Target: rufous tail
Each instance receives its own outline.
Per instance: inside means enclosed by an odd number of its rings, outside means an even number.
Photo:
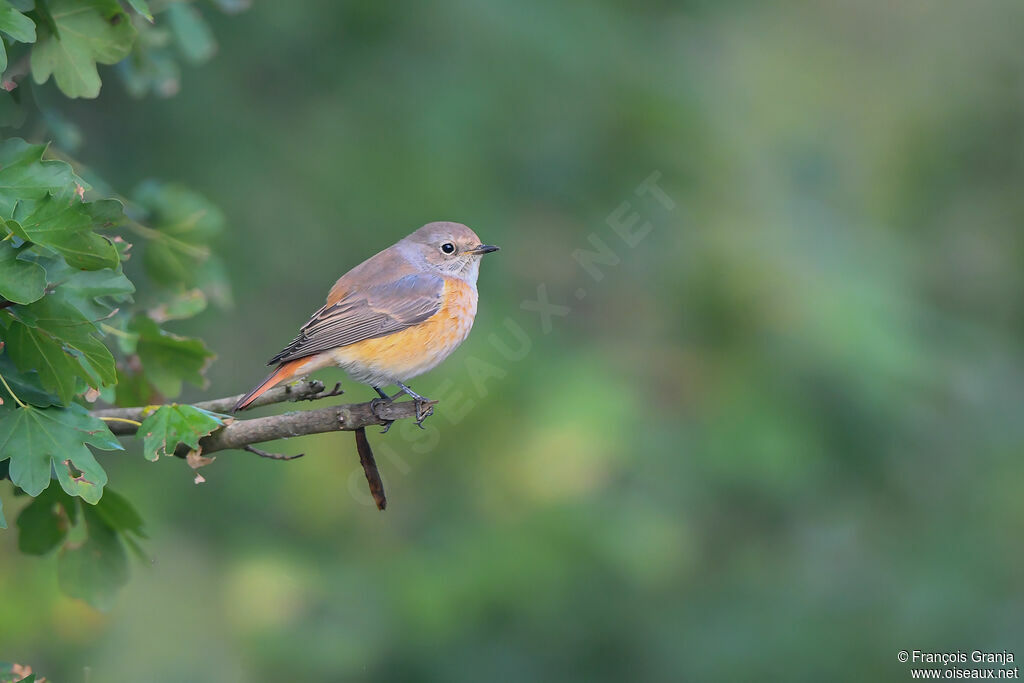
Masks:
[[[245,409],[255,400],[264,393],[278,384],[284,381],[291,379],[299,374],[298,369],[307,359],[301,358],[281,364],[278,368],[267,376],[263,382],[249,392],[237,402],[232,410],[234,412]]]

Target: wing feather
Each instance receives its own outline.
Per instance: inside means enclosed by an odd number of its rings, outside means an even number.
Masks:
[[[347,292],[341,299],[318,310],[302,328],[299,335],[284,349],[269,361],[268,365],[285,362],[342,346],[394,333],[426,320],[440,310],[445,282],[441,276],[427,274],[412,274],[384,283]]]

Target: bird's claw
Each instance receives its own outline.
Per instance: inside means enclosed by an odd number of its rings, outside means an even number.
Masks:
[[[378,417],[380,417],[379,408],[384,405],[391,404],[391,398],[374,398],[370,403],[372,412]],[[392,420],[385,420],[384,423],[385,424],[384,429],[379,433],[383,434],[387,433],[391,427],[394,421]]]
[[[433,408],[434,402],[423,398],[416,398],[415,400],[416,416],[416,424],[421,429],[425,429],[422,424],[425,419],[433,414]]]

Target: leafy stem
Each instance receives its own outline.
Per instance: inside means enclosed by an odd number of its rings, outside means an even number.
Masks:
[[[0,376],[0,383],[2,383],[4,387],[19,407],[26,408],[26,404],[19,399],[19,398],[11,388],[1,373]]]

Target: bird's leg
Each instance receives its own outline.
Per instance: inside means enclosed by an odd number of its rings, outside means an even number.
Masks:
[[[375,406],[379,405],[382,403],[389,403],[394,399],[390,397],[379,387],[374,386],[373,388],[378,394],[380,398],[374,399],[371,403]],[[380,433],[382,434],[387,433],[393,423],[393,420],[386,422],[384,429]],[[400,394],[400,391],[396,396]]]
[[[397,393],[394,398],[404,392],[414,399],[416,406],[416,424],[422,429],[424,429],[422,422],[433,413],[432,402],[416,393],[410,387],[400,382],[395,383],[400,387],[401,391]]]

